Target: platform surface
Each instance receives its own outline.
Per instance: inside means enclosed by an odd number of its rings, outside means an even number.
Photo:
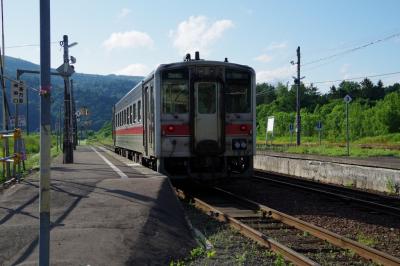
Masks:
[[[329,162],[336,163],[353,165],[387,169],[400,170],[400,158],[396,157],[385,157],[381,156],[377,157],[359,158],[342,156],[336,156],[338,157],[320,155],[308,154],[300,154],[279,152],[269,151],[257,151],[257,155],[263,156],[264,155],[268,156],[288,158],[304,160],[312,160],[324,162]]]
[[[117,156],[98,147],[80,146],[75,153],[74,164],[63,164],[56,160],[52,163],[51,180],[51,230],[50,257],[51,265],[168,265],[171,260],[186,256],[195,245],[181,207],[174,194],[166,177],[126,160],[120,160]],[[0,195],[0,265],[38,265],[39,199],[38,173],[18,184],[5,190]]]

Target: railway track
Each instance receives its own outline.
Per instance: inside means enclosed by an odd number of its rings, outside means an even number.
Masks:
[[[176,189],[177,196],[183,199],[188,200],[197,207],[216,219],[220,221],[226,222],[236,229],[244,235],[254,240],[260,244],[281,254],[289,261],[297,265],[324,265],[328,264],[345,265],[365,265],[372,261],[379,264],[388,265],[400,265],[400,259],[372,248],[363,245],[357,242],[324,229],[308,223],[291,216],[219,188],[213,188],[206,191],[195,191]]]
[[[273,173],[261,171],[255,171],[253,178],[256,179],[274,183],[281,186],[287,186],[322,194],[333,197],[350,201],[358,204],[365,208],[376,211],[380,213],[384,213],[395,216],[400,217],[400,198],[374,194],[363,191],[321,183],[301,179]]]

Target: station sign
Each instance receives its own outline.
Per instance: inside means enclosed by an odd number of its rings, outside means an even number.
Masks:
[[[26,86],[24,82],[22,81],[12,81],[11,84],[11,94],[12,102],[15,104],[22,104],[26,103]]]
[[[267,123],[267,128],[266,132],[273,132],[274,126],[274,116],[270,116],[269,118],[268,116]]]
[[[24,115],[18,115],[18,123],[17,127],[26,127],[26,119]],[[15,128],[15,116],[10,116],[9,119],[9,124],[11,128]]]

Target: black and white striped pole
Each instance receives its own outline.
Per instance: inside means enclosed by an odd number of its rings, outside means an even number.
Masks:
[[[40,197],[40,207],[39,205],[40,217],[39,246],[39,265],[44,266],[49,266],[50,218],[50,159],[51,137],[51,113],[50,115],[51,100],[50,57],[50,0],[40,0],[40,80],[41,84],[40,91],[41,99],[40,122],[40,189],[39,193]]]

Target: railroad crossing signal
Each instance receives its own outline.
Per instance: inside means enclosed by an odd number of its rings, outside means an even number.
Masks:
[[[74,67],[66,63],[65,63],[61,65],[55,70],[59,73],[64,76],[70,77],[68,76],[71,76],[74,72],[75,74]]]
[[[12,102],[15,104],[24,104],[26,101],[26,87],[23,81],[12,81],[11,84],[11,90]]]

